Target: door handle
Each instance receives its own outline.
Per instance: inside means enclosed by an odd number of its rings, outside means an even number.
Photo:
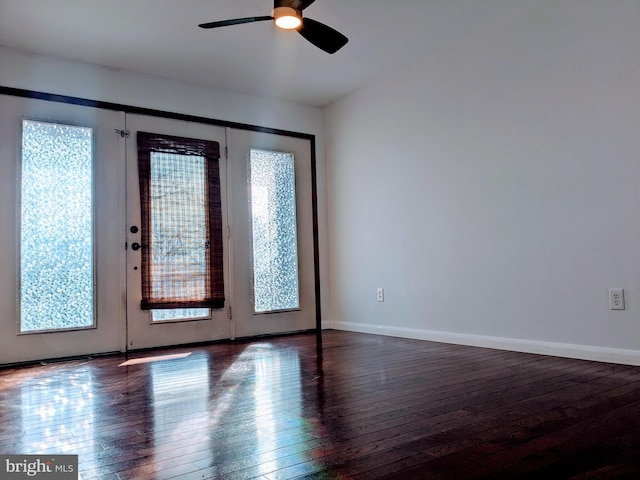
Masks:
[[[136,242],[135,242],[131,244],[131,249],[135,251],[136,251],[142,248],[142,247],[143,246]]]

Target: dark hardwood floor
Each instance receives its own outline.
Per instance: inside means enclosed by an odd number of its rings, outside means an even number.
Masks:
[[[315,335],[307,334],[133,354],[4,369],[0,370],[0,454],[78,454],[81,479],[295,479],[444,479],[493,478],[567,479],[640,478],[640,368],[345,332],[324,331],[322,355],[317,356]],[[119,367],[126,359],[191,353],[187,356]]]

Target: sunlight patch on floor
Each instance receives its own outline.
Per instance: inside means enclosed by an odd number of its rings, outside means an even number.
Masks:
[[[188,353],[175,354],[156,356],[133,359],[123,362],[118,366],[127,366],[153,362],[164,361],[183,358],[190,356],[192,352],[186,352]]]

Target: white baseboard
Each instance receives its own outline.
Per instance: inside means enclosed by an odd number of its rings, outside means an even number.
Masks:
[[[621,364],[640,366],[640,351],[560,343],[487,336],[408,328],[373,325],[350,322],[332,321],[327,326],[332,329],[374,334],[439,342],[528,353]]]

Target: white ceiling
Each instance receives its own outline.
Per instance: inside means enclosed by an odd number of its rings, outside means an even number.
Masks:
[[[316,106],[325,106],[389,73],[414,63],[425,61],[479,29],[489,28],[492,22],[541,0],[318,0],[304,11],[304,15],[331,26],[346,35],[351,41],[341,50],[332,56],[313,46],[295,32],[280,31],[270,21],[205,30],[196,27],[200,23],[238,17],[271,15],[273,0],[0,0],[0,45],[30,52],[58,56],[110,67],[141,72],[226,90],[288,100]]]

